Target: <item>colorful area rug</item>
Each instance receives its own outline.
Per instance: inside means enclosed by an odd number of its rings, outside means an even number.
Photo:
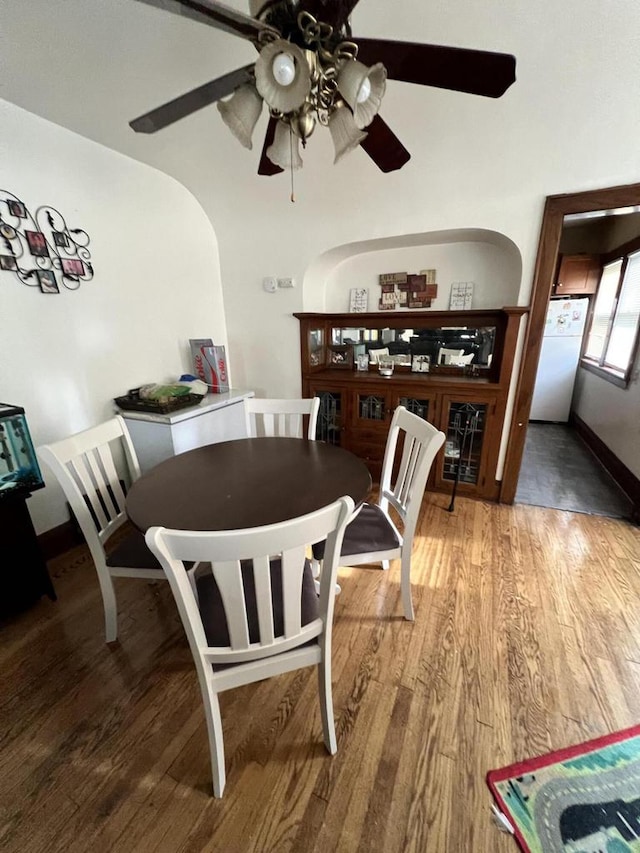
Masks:
[[[635,727],[487,773],[487,781],[501,812],[502,824],[509,824],[524,853],[640,853],[640,725]]]

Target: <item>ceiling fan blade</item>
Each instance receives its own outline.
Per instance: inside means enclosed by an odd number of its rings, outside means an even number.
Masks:
[[[252,70],[254,66],[251,64],[220,77],[186,93],[155,109],[131,121],[130,125],[133,130],[140,133],[153,133],[201,109],[230,94],[241,85],[253,80]]]
[[[500,97],[515,80],[516,59],[513,55],[471,49],[378,39],[360,38],[354,37],[354,41],[358,44],[358,60],[369,66],[379,61],[385,66],[390,79],[431,86],[495,98]]]
[[[316,19],[337,28],[347,23],[351,13],[357,4],[359,0],[301,0],[299,5],[301,11],[306,11],[313,15]]]
[[[257,174],[269,176],[280,173],[284,171],[281,167],[274,164],[270,161],[266,154],[266,150],[273,142],[278,119],[271,116],[268,124]]]
[[[376,115],[370,125],[366,128],[367,136],[360,145],[382,171],[386,173],[399,169],[408,162],[411,156],[399,140],[380,116]]]
[[[146,4],[211,26],[229,33],[253,40],[262,32],[269,32],[279,37],[279,32],[269,25],[263,22],[214,0],[137,0]]]

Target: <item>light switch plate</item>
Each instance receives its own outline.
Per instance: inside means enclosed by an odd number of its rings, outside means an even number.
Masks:
[[[279,288],[294,288],[294,279],[291,277],[283,277],[277,279],[277,283]]]

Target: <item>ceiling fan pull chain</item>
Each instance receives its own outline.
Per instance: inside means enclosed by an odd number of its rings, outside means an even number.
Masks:
[[[293,154],[293,133],[290,125],[289,127],[290,145],[290,163],[291,185],[291,190],[290,199],[291,203],[295,203],[294,182]]]

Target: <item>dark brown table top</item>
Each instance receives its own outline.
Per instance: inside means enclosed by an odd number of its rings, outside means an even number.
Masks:
[[[152,526],[192,530],[223,530],[247,528],[280,522],[312,512],[348,493],[357,505],[366,499],[372,483],[370,474],[362,460],[346,450],[322,442],[291,438],[250,438],[212,444],[183,453],[164,461],[142,476],[132,485],[126,500],[127,515],[136,527],[144,532]]]

